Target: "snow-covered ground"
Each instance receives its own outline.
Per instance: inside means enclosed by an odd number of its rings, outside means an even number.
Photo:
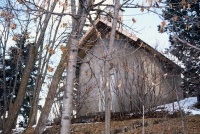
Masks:
[[[195,108],[193,105],[196,103],[197,103],[197,97],[188,97],[190,98],[186,98],[182,100],[181,99],[178,103],[177,101],[172,103],[167,104],[159,106],[158,108],[164,107],[164,109],[162,109],[163,110],[169,111],[171,113],[174,111],[180,110],[180,109],[184,111],[184,112],[189,114],[192,115],[200,115],[200,109]],[[161,109],[156,110],[159,111],[162,110]]]

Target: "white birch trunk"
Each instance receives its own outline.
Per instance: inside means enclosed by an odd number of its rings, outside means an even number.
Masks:
[[[76,46],[79,43],[75,40],[71,39],[70,47],[71,49],[68,63],[67,74],[67,78],[66,89],[63,98],[63,107],[62,112],[61,125],[62,123],[61,130],[61,134],[70,134],[71,116],[72,111],[73,107],[72,109],[73,91],[74,83],[75,73],[77,58],[77,56],[78,50]]]
[[[86,20],[86,16],[88,15],[89,11],[87,12],[84,10],[91,5],[91,0],[83,1],[85,0],[80,0],[79,10],[78,11],[76,15],[76,5],[75,0],[71,0],[71,11],[74,16],[82,16],[77,20],[75,20],[72,16],[72,25],[73,23],[72,31],[70,39],[70,51],[68,63],[67,74],[66,81],[67,81],[65,90],[63,98],[63,105],[61,123],[61,128],[60,133],[63,134],[70,134],[71,116],[73,108],[72,102],[73,100],[73,95],[74,81],[76,68],[78,51],[78,40],[81,33]]]

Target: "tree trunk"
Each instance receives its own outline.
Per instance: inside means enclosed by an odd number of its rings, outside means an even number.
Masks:
[[[46,121],[48,118],[49,112],[50,114],[51,107],[53,103],[55,95],[56,95],[56,91],[58,87],[58,84],[61,78],[63,72],[65,68],[64,64],[68,59],[69,58],[68,51],[69,49],[67,49],[67,51],[66,53],[62,55],[61,60],[53,77],[47,96],[44,107],[43,106],[42,112],[40,116],[39,120],[34,132],[36,134],[41,134],[43,132],[46,125]],[[80,34],[82,30],[86,19],[86,16],[81,15],[84,17],[80,17],[81,19],[79,29],[76,29],[73,27],[74,31],[73,33],[72,31],[72,35],[75,35],[77,32],[77,36],[79,32]],[[75,16],[76,9],[72,8],[73,12],[71,13]],[[72,1],[73,4],[70,5],[73,7],[75,7],[75,1],[73,0]],[[76,26],[78,22],[77,20],[77,23],[73,20],[73,22],[72,24]],[[82,12],[78,11],[83,14],[86,12]],[[70,45],[67,45],[68,48],[69,46]],[[73,51],[75,50],[71,49],[69,50],[74,50]],[[69,44],[69,42],[67,43]],[[78,45],[77,43],[76,45]]]
[[[46,121],[48,118],[48,116],[50,112],[52,105],[54,101],[54,97],[55,97],[58,86],[58,82],[59,83],[62,76],[62,74],[65,68],[65,64],[68,57],[68,53],[67,52],[63,54],[62,53],[61,61],[60,59],[59,65],[58,65],[53,77],[52,80],[46,100],[41,113],[38,123],[35,129],[34,134],[42,134],[46,125]]]
[[[51,55],[49,54],[47,58],[47,52],[44,58],[43,59],[44,61],[42,65],[41,61],[42,63],[42,58],[43,44],[40,48],[40,60],[38,64],[39,64],[39,68],[36,81],[36,85],[35,87],[33,100],[31,104],[31,109],[30,111],[28,124],[27,129],[31,128],[32,126],[36,124],[37,119],[38,105],[39,99],[39,95],[42,85],[43,84],[47,73],[47,69],[48,65]],[[58,32],[59,28],[62,18],[62,16],[61,16],[57,25],[55,32],[56,33]],[[52,43],[52,48],[55,44],[56,36],[58,34],[54,34],[53,40]],[[62,14],[64,10],[65,9],[63,9]],[[63,54],[62,56],[64,56]],[[46,65],[46,69],[45,67]],[[41,77],[42,76],[44,77]]]
[[[38,87],[36,89],[35,87],[34,95],[31,105],[30,113],[29,114],[29,118],[28,122],[27,129],[32,127],[32,126],[36,124],[37,118],[38,105],[39,99],[39,95],[42,83],[39,81],[39,86],[35,85]]]
[[[41,62],[42,48],[40,51],[40,57],[38,65],[39,65],[38,68],[39,68],[37,74],[36,83],[34,88],[33,99],[31,99],[30,104],[31,104],[31,108],[29,113],[29,117],[27,127],[26,129],[31,128],[35,123],[36,125],[37,112],[38,108],[39,94],[42,84],[44,80],[44,76],[42,79],[41,76],[42,76],[41,73]],[[41,47],[43,47],[42,45]]]
[[[110,128],[111,112],[111,98],[110,83],[110,73],[109,64],[106,64],[106,68],[105,66],[106,70],[105,75],[106,80],[105,78],[106,82],[105,95],[105,134],[110,134]]]
[[[110,38],[109,45],[109,52],[106,57],[106,70],[105,74],[109,74],[107,75],[106,76],[106,81],[107,79],[106,86],[105,97],[106,101],[104,102],[106,102],[105,113],[105,134],[110,134],[110,129],[111,107],[111,99],[110,82],[110,75],[112,67],[109,63],[109,60],[112,58],[113,48],[115,36],[117,26],[118,16],[120,8],[120,0],[117,0],[115,1],[114,14],[112,26]]]
[[[22,80],[19,88],[19,93],[18,91],[17,97],[13,105],[11,106],[10,106],[8,114],[8,118],[6,119],[5,124],[3,127],[3,132],[4,134],[8,134],[11,133],[12,128],[16,125],[16,123],[15,125],[18,115],[19,111],[24,100],[25,92],[26,94],[26,89],[28,82],[29,77],[32,70],[32,68],[34,64],[35,58],[37,54],[37,49],[33,46],[32,45],[30,51],[29,55],[29,59],[26,65],[24,72],[22,76]]]
[[[112,66],[109,62],[109,61],[112,57],[114,41],[115,40],[115,36],[117,25],[118,18],[120,6],[120,0],[116,0],[115,2],[114,15],[113,19],[112,28],[110,36],[109,47],[108,45],[109,51],[107,52],[109,52],[106,57],[106,70],[105,74],[107,74],[106,77],[106,82],[107,80],[106,86],[105,97],[106,101],[105,118],[105,134],[110,134],[110,128],[111,108],[110,110],[111,104],[111,99],[110,82],[110,74],[112,67]]]
[[[36,97],[34,97],[34,99],[31,106],[32,106],[29,114],[29,118],[28,122],[27,129],[30,128],[35,124],[36,124],[37,118],[38,107],[39,97],[39,93],[37,90],[38,94],[37,92]]]
[[[45,18],[44,20],[44,24],[41,30],[41,32],[37,42],[38,43],[34,44],[36,45],[31,47],[29,55],[29,60],[27,62],[25,69],[23,73],[21,82],[17,96],[15,101],[13,105],[9,107],[8,117],[5,122],[5,126],[4,124],[3,129],[2,133],[7,134],[11,133],[12,129],[12,127],[16,125],[17,118],[21,107],[23,103],[26,90],[28,83],[29,78],[33,67],[35,62],[35,57],[36,59],[38,49],[41,44],[43,43],[44,37],[49,20],[51,16],[51,13],[48,13]],[[51,12],[53,12],[54,9],[56,4],[56,2],[55,0],[52,4],[50,11]]]
[[[72,34],[70,38],[70,52],[69,56],[67,72],[66,81],[67,81],[66,86],[63,97],[63,105],[62,110],[61,125],[60,134],[70,134],[71,117],[72,109],[73,89],[74,85],[74,81],[76,66],[78,51],[78,47],[77,49],[78,43],[78,39],[75,38],[77,37],[72,35],[76,35],[76,32],[78,28],[78,23],[72,16]],[[74,16],[76,13],[76,4],[75,0],[71,0],[71,11]]]
[[[87,16],[90,11],[90,8],[87,7],[91,7],[91,0],[81,0],[79,4],[79,7],[77,15],[76,12],[76,7],[75,0],[71,0],[71,11],[73,15],[82,16],[77,20],[76,21],[73,17],[72,20],[72,24],[73,24],[71,37],[70,38],[70,53],[68,63],[67,73],[66,82],[67,80],[65,91],[64,90],[63,103],[62,113],[61,124],[61,128],[60,133],[63,134],[70,134],[71,116],[72,110],[73,104],[72,106],[73,94],[74,82],[76,67],[77,63],[78,47],[78,37],[80,36],[84,26],[86,19]],[[87,13],[86,11],[87,8]]]
[[[67,91],[65,90],[63,97],[63,107],[62,114],[61,125],[62,123],[61,130],[61,134],[70,134],[70,129],[67,128],[70,128],[71,122],[72,105],[73,95],[74,80],[75,76],[76,64],[77,60],[78,48],[76,47],[78,43],[79,42],[71,38],[70,49],[74,51],[70,51],[70,57],[68,62],[67,75],[67,82],[66,87]]]

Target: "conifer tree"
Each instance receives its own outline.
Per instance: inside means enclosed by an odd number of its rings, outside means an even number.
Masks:
[[[199,103],[200,101],[200,0],[192,0],[188,1],[184,0],[167,0],[167,4],[168,4],[167,8],[163,11],[164,18],[169,22],[166,28],[167,31],[170,32],[170,36],[169,40],[171,44],[170,49],[169,49],[171,53],[177,57],[179,61],[181,61],[184,67],[182,71],[183,77],[183,81],[181,86],[185,92],[185,96],[191,95],[193,96],[197,96],[198,100]]]
[[[3,92],[3,86],[1,86],[0,87],[0,97],[1,109],[5,109],[0,111],[2,111],[1,114],[2,115],[4,111],[5,112],[9,110],[9,108],[15,100],[18,93],[18,91],[21,81],[23,72],[24,72],[25,65],[28,59],[29,50],[31,43],[27,43],[26,41],[27,35],[25,34],[21,34],[17,35],[13,35],[17,37],[12,38],[16,41],[16,43],[14,47],[10,47],[8,51],[7,57],[3,57],[0,59],[5,58],[5,80],[3,78],[3,72],[4,70],[0,70],[0,77],[1,85],[3,85],[4,82],[6,86],[6,92]],[[20,122],[19,126],[24,127],[26,127],[30,110],[30,102],[35,84],[35,76],[37,68],[36,65],[35,65],[29,78],[26,95],[24,99],[24,102],[21,108],[20,113],[24,118],[25,120]]]

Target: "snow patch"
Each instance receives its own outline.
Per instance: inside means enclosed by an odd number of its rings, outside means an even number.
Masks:
[[[20,114],[19,113],[17,120],[16,128],[20,128],[19,123],[24,121],[24,117]]]
[[[170,113],[174,113],[172,112],[177,111],[181,109],[182,110],[186,113],[189,113],[191,115],[200,115],[200,109],[195,108],[194,105],[196,102],[197,104],[197,97],[190,97],[179,101],[178,103],[178,101],[171,103],[163,105],[156,107],[159,109],[155,111],[161,111],[160,107],[161,108],[165,108],[163,110],[169,111]]]
[[[25,129],[21,127],[18,128],[14,129],[13,130],[13,134],[17,134],[22,133]]]

